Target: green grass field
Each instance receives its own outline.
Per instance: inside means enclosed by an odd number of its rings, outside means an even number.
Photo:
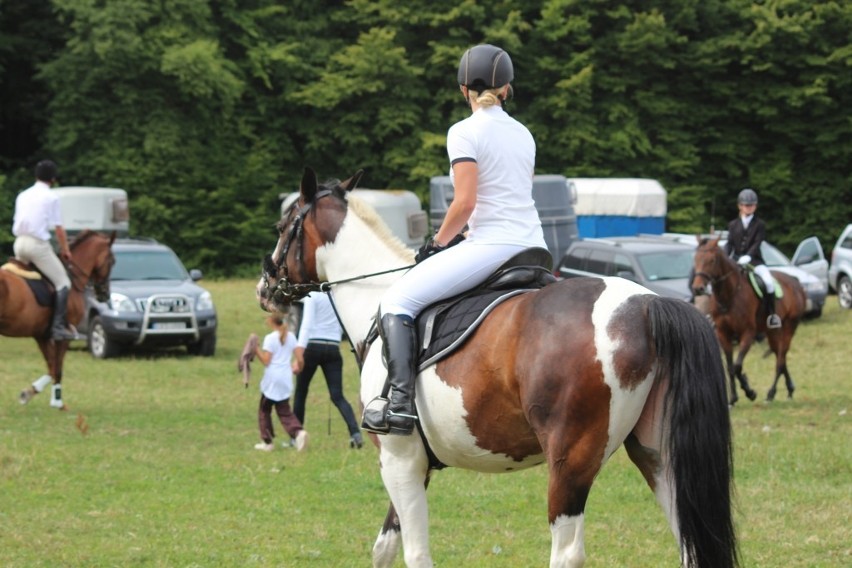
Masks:
[[[263,315],[255,303],[252,280],[208,282],[220,315],[219,345],[215,358],[190,358],[182,350],[95,362],[80,344],[66,358],[64,394],[69,411],[50,409],[47,392],[21,407],[17,394],[45,371],[33,340],[0,338],[0,567],[57,567],[370,566],[370,551],[388,506],[373,447],[350,451],[344,422],[330,404],[321,374],[314,378],[306,423],[312,437],[306,453],[282,448],[271,453],[255,452],[259,367],[255,367],[251,386],[245,390],[235,364],[249,332],[264,333]],[[838,567],[852,565],[852,443],[850,380],[852,312],[841,310],[831,296],[821,319],[802,324],[793,343],[788,363],[798,388],[792,402],[781,387],[776,403],[750,402],[743,397],[732,413],[736,447],[737,523],[745,567]],[[542,467],[518,473],[488,476],[460,470],[439,471],[430,486],[430,519],[433,556],[437,566],[547,566],[551,546],[546,514],[546,471]],[[605,467],[593,489],[586,513],[587,567],[678,567],[678,552],[662,514],[638,472],[621,451]],[[745,362],[752,384],[764,398],[773,374],[774,362],[756,349]],[[358,384],[354,363],[347,351],[345,393],[354,406]]]

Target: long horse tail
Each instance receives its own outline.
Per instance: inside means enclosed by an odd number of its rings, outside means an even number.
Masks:
[[[664,451],[668,453],[669,471],[674,487],[675,513],[677,519],[682,559],[687,568],[732,568],[739,565],[739,555],[732,515],[733,457],[730,420],[723,367],[718,343],[711,326],[704,316],[690,304],[676,299],[656,297],[649,304],[649,320],[659,360],[666,365],[662,372],[670,378],[664,405],[668,423]]]

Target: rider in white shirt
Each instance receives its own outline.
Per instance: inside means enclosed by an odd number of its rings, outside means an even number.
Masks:
[[[12,231],[16,238],[13,245],[15,256],[25,262],[31,262],[52,282],[56,289],[54,313],[50,330],[52,339],[60,341],[75,339],[75,334],[68,329],[66,317],[68,296],[71,284],[66,269],[55,253],[50,243],[50,228],[54,227],[62,258],[67,261],[71,261],[71,253],[62,223],[58,196],[50,190],[57,177],[57,165],[49,160],[43,160],[37,164],[35,169],[36,181],[33,186],[21,192],[16,198],[14,219]]]
[[[362,427],[373,432],[407,435],[412,432],[417,418],[414,406],[414,388],[417,335],[414,319],[425,307],[439,300],[453,296],[481,284],[502,264],[517,253],[532,247],[546,248],[541,224],[532,196],[536,146],[532,136],[526,127],[505,112],[503,104],[510,97],[513,66],[510,57],[504,50],[492,45],[478,45],[464,52],[458,71],[460,90],[472,110],[472,115],[450,127],[447,137],[447,148],[454,187],[454,198],[435,237],[422,247],[416,257],[418,264],[397,281],[385,294],[381,302],[379,326],[391,389],[386,409],[381,398],[367,405]],[[465,238],[458,236],[466,224],[470,228]]]

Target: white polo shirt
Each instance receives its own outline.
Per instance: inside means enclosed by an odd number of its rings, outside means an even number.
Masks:
[[[468,223],[470,229],[467,239],[471,244],[482,243],[546,247],[540,222],[532,195],[532,190],[536,149],[533,137],[525,126],[510,116],[499,106],[479,108],[472,115],[449,128],[447,139],[447,150],[451,165],[460,161],[476,161],[478,172],[476,205]],[[452,167],[449,175],[454,178]]]
[[[33,186],[20,193],[16,198],[14,219],[12,232],[16,236],[30,236],[45,241],[50,240],[50,229],[62,223],[58,196],[50,190],[50,186],[46,182],[38,181]]]

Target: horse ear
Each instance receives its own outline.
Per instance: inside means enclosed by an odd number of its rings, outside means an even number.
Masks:
[[[342,182],[339,186],[345,191],[350,191],[356,188],[360,180],[364,173],[364,169],[361,169],[348,179]]]
[[[309,167],[305,167],[302,180],[301,179],[300,190],[306,203],[311,202],[314,198],[317,192],[317,180],[316,173]]]
[[[116,238],[117,234],[116,230],[111,232],[109,244],[111,247]]]

